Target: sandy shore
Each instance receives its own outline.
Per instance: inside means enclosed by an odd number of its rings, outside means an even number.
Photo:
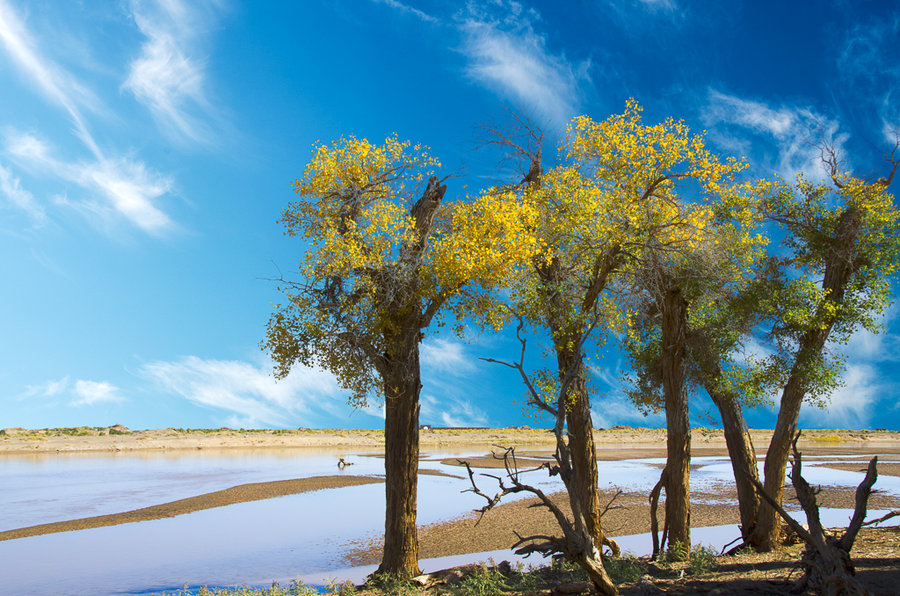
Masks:
[[[371,447],[375,452],[385,444],[382,430],[306,429],[272,430],[182,429],[131,430],[121,426],[100,428],[83,427],[68,429],[51,429],[31,430],[15,428],[0,429],[0,454],[192,450],[205,449],[332,448],[351,447],[357,450]],[[424,430],[419,434],[422,448],[458,448],[495,445],[525,447],[552,448],[554,441],[552,433],[546,429],[507,428],[503,429],[444,429]],[[900,451],[900,431],[859,431],[805,430],[800,443],[801,448],[814,448],[818,450],[835,447],[841,452],[853,449]],[[665,445],[666,431],[661,429],[618,427],[594,432],[600,458],[617,458],[619,449],[628,448],[630,457],[639,457],[642,449],[655,454]],[[693,430],[692,443],[695,451],[725,449],[725,442],[721,429],[699,429]],[[751,433],[757,450],[763,453],[771,435],[771,431],[754,429]]]
[[[452,520],[419,527],[420,557],[429,558],[510,548],[517,540],[517,535],[559,535],[560,531],[555,519],[546,508],[539,506],[536,497],[499,505],[482,516],[474,512]],[[617,495],[608,491],[601,493],[601,503],[613,505],[603,518],[604,528],[611,537],[650,532],[649,496],[643,492],[628,492]],[[693,528],[740,523],[734,484],[721,484],[709,493],[691,492],[691,522]],[[871,455],[879,454],[886,455],[888,460],[900,460],[900,451],[895,448],[843,448],[811,442],[803,451],[807,466],[816,465],[815,456],[841,455],[841,459],[859,459],[859,463],[820,464],[830,468],[864,472]],[[820,507],[851,509],[855,506],[855,489],[826,487],[816,496]],[[347,558],[353,564],[377,564],[381,558],[381,539],[355,548]],[[900,497],[875,491],[869,498],[869,510],[900,510]],[[473,470],[502,468],[502,461],[487,453],[482,457],[466,458]],[[879,476],[900,476],[900,463],[879,463]],[[634,450],[624,449],[619,452],[621,459],[654,455],[664,457],[664,450],[639,450],[643,455],[635,455]],[[785,494],[786,507],[790,510],[799,509],[794,489],[788,484]],[[526,458],[518,459],[521,469],[546,461],[538,457]],[[561,492],[553,495],[554,500],[568,513],[567,496]],[[704,455],[726,455],[725,450],[706,446]],[[457,459],[445,459],[444,464],[460,465]],[[660,524],[665,518],[662,502],[659,513]],[[526,452],[534,456],[547,456],[548,452]],[[613,458],[612,453],[601,449],[597,451]]]
[[[318,490],[384,482],[383,478],[360,476],[321,476],[297,479],[245,484],[218,491],[195,496],[167,503],[119,513],[37,525],[0,532],[0,541],[39,535],[95,528],[171,517],[212,508]]]

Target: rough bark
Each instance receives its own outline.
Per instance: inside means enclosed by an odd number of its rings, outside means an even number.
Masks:
[[[410,578],[421,574],[418,565],[417,513],[417,478],[419,458],[419,394],[421,390],[418,345],[417,339],[411,349],[412,354],[407,360],[389,367],[385,379],[385,483],[386,493],[385,538],[382,561],[376,572]]]
[[[760,481],[755,450],[740,405],[735,398],[712,390],[707,391],[719,411],[722,419],[725,439],[735,478],[740,516],[740,526],[743,539],[745,543],[749,542],[749,538],[756,524],[760,502],[755,486]]]
[[[669,546],[680,544],[690,551],[690,490],[689,486],[690,464],[690,442],[691,438],[686,381],[686,327],[687,305],[678,287],[668,288],[663,298],[661,339],[662,343],[661,372],[667,426],[666,523],[669,529],[668,540]]]
[[[573,471],[573,480],[584,517],[586,526],[598,547],[602,545],[605,537],[601,525],[598,474],[589,399],[583,363],[572,361],[572,354],[564,352],[559,356],[559,371],[566,372],[570,366],[575,366],[577,370],[566,399],[567,406],[566,419],[568,434],[568,443]]]
[[[572,328],[573,324],[567,321],[573,310],[555,289],[564,279],[559,262],[555,260],[547,264],[541,264],[536,267],[547,296],[548,308],[546,319],[552,336],[557,357],[558,371],[560,383],[567,377],[571,379],[562,398],[566,406],[565,418],[568,431],[568,446],[573,472],[573,486],[585,519],[586,526],[598,549],[607,544],[615,552],[618,547],[606,537],[602,529],[597,465],[586,373],[581,356],[581,347],[584,337]],[[593,284],[591,290],[600,292],[614,265],[601,260],[597,267],[599,281]],[[594,296],[587,308],[592,308]]]
[[[807,393],[811,369],[820,356],[834,324],[836,315],[832,314],[820,326],[806,332],[800,339],[796,357],[788,381],[783,390],[775,428],[767,453],[764,467],[766,492],[780,505],[783,501],[785,475],[792,441],[796,432],[801,404]],[[848,283],[861,264],[856,254],[861,216],[857,208],[850,206],[840,215],[825,263],[825,270],[822,287],[826,294],[826,301],[834,312],[839,312]],[[778,543],[780,530],[777,510],[764,500],[760,505],[757,525],[751,535],[751,546],[760,551],[772,551]]]
[[[800,377],[802,373],[792,374],[782,393],[782,397],[776,423],[765,460],[764,466],[765,490],[780,506],[783,502],[785,476],[792,438],[796,432],[800,409],[805,392]],[[764,500],[759,505],[757,523],[750,534],[750,546],[759,551],[770,551],[775,549],[780,539],[780,525],[777,511],[771,504]],[[800,360],[793,368],[797,369]]]
[[[869,497],[877,477],[877,457],[871,460],[865,477],[857,488],[854,513],[846,532],[839,538],[826,532],[821,522],[816,497],[819,489],[813,489],[802,476],[802,459],[797,447],[799,432],[792,441],[793,457],[791,479],[808,522],[808,527],[802,526],[789,515],[763,487],[757,480],[755,485],[763,501],[775,510],[806,544],[799,563],[805,572],[792,590],[797,593],[804,593],[808,590],[828,596],[869,596],[870,592],[855,579],[855,570],[849,555],[855,539],[864,522]]]

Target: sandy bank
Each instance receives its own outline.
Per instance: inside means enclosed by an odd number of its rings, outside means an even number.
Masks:
[[[472,513],[456,519],[419,527],[420,558],[429,558],[510,548],[518,540],[516,533],[522,536],[560,536],[560,529],[551,513],[543,507],[535,507],[538,499],[531,498],[499,505],[482,516]],[[628,492],[615,497],[611,508],[603,517],[604,530],[612,537],[650,532],[649,506],[646,493]],[[693,528],[739,523],[739,512],[736,506],[737,496],[733,487],[723,486],[720,493],[692,493],[691,520]],[[855,489],[825,488],[817,497],[821,507],[853,509],[855,502]],[[382,541],[377,539],[354,550],[347,557],[350,562],[357,565],[376,564],[381,560]],[[875,493],[870,499],[869,510],[900,508],[900,497]],[[796,497],[791,486],[786,488],[785,500],[789,509],[796,509]],[[557,493],[551,496],[566,512],[570,511],[565,493]],[[601,501],[604,505],[612,500],[616,493],[606,491],[601,494]],[[661,525],[665,517],[663,506],[659,512]]]
[[[324,429],[250,430],[216,429],[161,429],[133,431],[121,426],[114,427],[29,430],[14,428],[0,430],[0,454],[88,452],[119,452],[157,450],[181,450],[271,448],[332,448],[351,447],[357,450],[371,448],[376,452],[385,444],[382,430]],[[554,443],[552,433],[545,429],[506,428],[502,429],[444,429],[424,430],[419,434],[422,449],[497,445],[522,447],[551,448]],[[900,431],[862,431],[806,430],[800,442],[800,447],[820,449],[834,447],[845,453],[848,448],[883,449],[892,451],[900,449]],[[618,449],[629,449],[629,457],[638,457],[641,449],[654,456],[665,446],[666,430],[617,427],[613,429],[595,431],[595,440],[600,458],[616,458]],[[695,450],[725,450],[725,441],[721,430],[700,428],[693,431],[692,444]],[[771,431],[754,429],[751,433],[758,452],[763,453],[771,435]]]
[[[241,503],[318,490],[383,482],[383,478],[360,476],[322,476],[308,478],[245,484],[167,503],[119,513],[44,524],[0,532],[0,541],[39,535],[109,526],[172,517],[201,510]]]

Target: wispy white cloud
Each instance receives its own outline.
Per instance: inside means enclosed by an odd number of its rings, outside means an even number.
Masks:
[[[0,38],[12,61],[38,88],[46,97],[66,110],[74,124],[77,135],[96,158],[102,154],[87,127],[79,107],[79,103],[93,100],[92,95],[63,70],[39,54],[35,43],[13,10],[4,0],[0,0]]]
[[[13,175],[11,171],[0,164],[0,194],[6,197],[13,205],[26,212],[35,224],[39,225],[45,222],[47,218],[44,208],[35,199],[32,193],[22,188],[19,179]]]
[[[142,375],[157,384],[164,390],[199,405],[219,410],[231,416],[231,422],[240,421],[240,426],[289,426],[293,425],[316,426],[329,415],[338,415],[346,399],[333,376],[323,371],[296,365],[285,379],[278,381],[272,376],[271,367],[266,364],[258,365],[246,362],[202,359],[192,355],[175,361],[159,361],[148,363],[141,368]]]
[[[443,395],[440,399],[431,394],[423,393],[420,400],[421,406],[421,417],[422,422],[451,427],[473,427],[488,426],[488,416],[486,412],[466,399]]]
[[[209,21],[216,18],[214,3],[184,3],[179,0],[142,1],[136,0],[131,5],[133,19],[146,40],[142,45],[140,55],[131,62],[129,72],[123,86],[148,108],[163,132],[171,138],[209,144],[215,139],[214,131],[208,121],[213,109],[205,94],[204,57],[198,57],[200,44],[198,37],[209,28]]]
[[[843,378],[844,382],[843,386],[832,392],[827,401],[825,408],[804,404],[801,413],[801,422],[813,426],[824,426],[832,428],[863,428],[872,426],[876,403],[886,395],[895,395],[896,383],[889,382],[881,376],[877,367],[866,364],[849,364]]]
[[[372,0],[376,3],[383,4],[399,11],[404,14],[410,14],[423,21],[433,23],[440,22],[437,18],[421,10],[398,1],[399,0]]]
[[[541,19],[535,9],[526,9],[516,1],[498,0],[492,4],[480,5],[470,2],[460,18],[460,26],[464,36],[462,51],[469,60],[467,72],[472,78],[493,89],[509,100],[519,102],[523,107],[535,111],[558,126],[564,125],[577,111],[580,101],[579,87],[582,81],[588,81],[589,60],[574,65],[563,54],[555,54],[548,49],[546,36],[537,32],[534,24]]]
[[[801,420],[817,426],[826,426],[834,428],[858,428],[879,426],[878,412],[886,408],[896,407],[896,396],[900,388],[900,382],[893,373],[900,358],[900,336],[895,332],[896,324],[900,316],[900,307],[894,305],[885,312],[880,322],[885,330],[879,333],[873,333],[861,328],[856,331],[845,345],[830,345],[830,349],[841,353],[847,358],[847,366],[842,378],[844,384],[832,392],[824,402],[825,407],[805,406],[801,412]]]
[[[155,204],[171,191],[172,183],[170,179],[151,171],[141,162],[125,158],[104,158],[82,162],[68,162],[56,159],[43,141],[30,134],[12,133],[7,137],[5,150],[9,156],[21,165],[34,171],[41,176],[52,176],[78,185],[94,196],[102,197],[103,203],[92,200],[82,201],[58,200],[57,202],[73,206],[93,217],[100,215],[108,219],[114,211],[148,233],[159,234],[171,228],[172,220]]]
[[[675,0],[639,0],[638,4],[645,8],[658,11],[675,11],[678,7]]]
[[[88,405],[93,405],[98,403],[117,402],[123,399],[120,395],[118,387],[108,382],[99,382],[84,380],[77,380],[74,385],[73,391],[77,398],[70,404],[75,406]]]
[[[459,376],[470,374],[476,369],[476,363],[465,354],[464,344],[438,338],[434,338],[422,343],[420,349],[420,358],[422,367],[425,374],[437,372]]]
[[[53,177],[76,183],[85,189],[101,196],[108,208],[104,209],[95,201],[77,203],[81,207],[88,207],[91,212],[108,212],[110,208],[148,233],[158,233],[170,227],[172,221],[154,202],[169,191],[171,184],[166,178],[153,173],[141,162],[128,157],[106,155],[95,140],[81,111],[82,105],[97,111],[97,100],[67,72],[52,61],[41,55],[36,43],[14,11],[4,0],[0,0],[0,41],[13,62],[47,99],[64,109],[73,123],[76,135],[92,155],[90,159],[66,161],[52,157],[48,145],[33,134],[11,133],[7,135],[6,148],[8,154],[27,167],[36,169],[42,177]],[[6,179],[13,194],[3,191],[21,206],[36,204],[7,171]]]
[[[865,111],[875,111],[884,124],[883,131],[886,141],[891,145],[897,141],[894,132],[900,125],[900,65],[886,57],[891,55],[900,31],[900,18],[880,18],[876,21],[856,24],[847,30],[836,62],[841,84],[841,90],[851,96],[856,108],[861,104],[868,106]]]
[[[622,394],[612,394],[595,399],[591,409],[592,421],[595,428],[610,428],[614,426],[624,424],[629,425],[653,427],[665,426],[665,415],[660,413],[650,413],[645,416],[628,397]]]
[[[701,114],[713,140],[729,149],[738,149],[751,153],[754,147],[759,146],[761,155],[747,155],[788,180],[793,180],[801,172],[811,179],[819,181],[828,175],[822,164],[820,145],[824,142],[832,145],[840,156],[843,152],[843,146],[849,136],[839,132],[839,123],[815,112],[811,108],[782,106],[774,107],[764,102],[741,98],[710,89],[707,102]],[[735,138],[742,139],[736,143]]]
[[[665,418],[663,414],[653,413],[645,415],[626,394],[627,384],[623,377],[622,363],[618,360],[612,368],[600,366],[591,366],[589,370],[592,374],[594,379],[599,385],[599,395],[593,398],[591,412],[593,425],[597,428],[610,428],[617,425],[623,424],[656,427],[665,425]]]
[[[124,400],[118,387],[106,381],[95,381],[79,379],[72,381],[71,377],[66,376],[61,379],[48,381],[42,384],[27,387],[24,396],[29,397],[40,397],[51,398],[67,395],[71,398],[67,405],[74,406],[90,406],[99,404],[120,402]]]

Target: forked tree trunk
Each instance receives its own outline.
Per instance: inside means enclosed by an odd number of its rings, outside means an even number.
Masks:
[[[822,310],[827,313],[821,326],[808,331],[800,339],[796,358],[788,381],[783,390],[775,428],[767,453],[764,467],[766,492],[781,506],[786,470],[792,441],[796,430],[801,405],[808,389],[810,370],[819,358],[835,321],[835,313],[840,311],[848,282],[862,264],[858,254],[858,242],[861,215],[858,209],[851,205],[840,216],[825,259],[825,269],[822,283],[827,307]],[[780,526],[777,511],[766,501],[760,503],[758,522],[751,536],[751,545],[758,550],[769,551],[774,549],[779,539]]]
[[[412,350],[411,361],[392,366],[385,380],[385,486],[386,492],[385,537],[382,561],[376,572],[410,578],[421,574],[418,565],[417,515],[417,478],[419,459],[419,394],[421,390],[418,348],[417,344]]]
[[[667,448],[666,523],[668,527],[668,543],[670,547],[677,543],[684,546],[688,555],[691,547],[690,524],[690,443],[691,439],[686,384],[686,367],[685,356],[687,304],[677,287],[667,290],[663,300],[661,337],[662,347],[661,370],[667,425]]]
[[[755,486],[759,481],[759,477],[756,454],[740,405],[733,396],[722,394],[708,388],[708,393],[719,411],[722,419],[725,439],[735,478],[743,541],[747,543],[757,523],[760,500]]]

